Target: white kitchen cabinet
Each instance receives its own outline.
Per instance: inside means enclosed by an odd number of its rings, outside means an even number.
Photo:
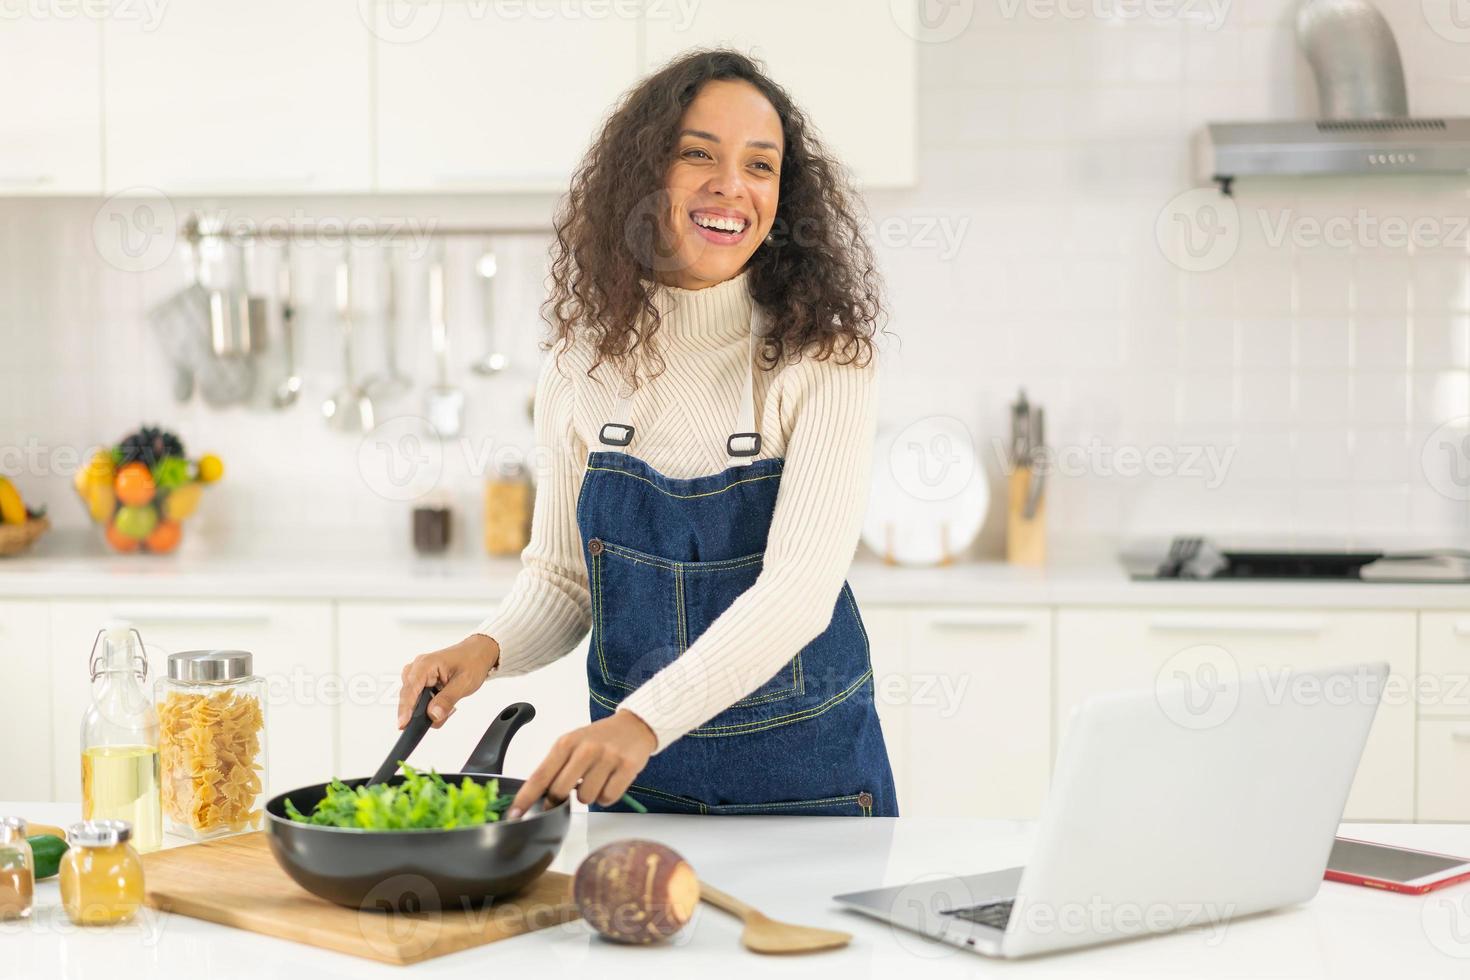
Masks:
[[[338,607],[339,665],[349,691],[358,690],[343,705],[341,716],[341,774],[349,777],[374,772],[397,737],[396,716],[402,669],[413,657],[448,646],[470,634],[494,605],[487,603],[389,603],[341,602]],[[524,676],[496,678],[461,703],[442,729],[429,731],[410,761],[419,768],[431,767],[448,772],[459,771],[495,716],[508,705],[523,700],[536,708],[536,718],[515,736],[506,760],[507,774],[524,777],[540,762],[557,737],[589,722],[584,650],[579,648],[552,664]]]
[[[904,709],[909,687],[905,661],[908,615],[904,607],[864,604],[859,599],[862,621],[868,637],[870,660],[874,674],[875,703],[889,757],[901,810],[907,814],[909,774],[908,745],[908,712]]]
[[[1420,821],[1470,821],[1470,719],[1428,719],[1418,723],[1418,766],[1416,819]]]
[[[1101,692],[1131,689],[1153,690],[1159,672],[1175,656],[1198,646],[1222,647],[1242,678],[1264,669],[1308,669],[1381,660],[1390,663],[1391,679],[1379,706],[1345,812],[1346,820],[1410,820],[1414,814],[1415,705],[1407,693],[1415,678],[1415,613],[1404,611],[1368,611],[1205,609],[1130,610],[1062,609],[1057,612],[1055,716],[1059,735],[1074,708],[1086,697]]]
[[[1419,621],[1418,706],[1420,719],[1417,746],[1416,819],[1428,821],[1470,821],[1470,612],[1437,611],[1420,613]]]
[[[4,65],[10,91],[0,122],[0,194],[97,194],[102,190],[101,61],[102,19],[73,11],[71,16],[61,16],[59,6],[45,7],[53,16],[5,16],[0,31],[0,65]]]
[[[1050,770],[1051,618],[1048,609],[1030,608],[919,607],[909,612],[900,703],[906,726],[907,786],[900,803],[904,813],[919,816],[1026,818],[1038,815],[1046,794]]]
[[[1419,624],[1419,686],[1417,694],[1420,718],[1454,716],[1470,718],[1470,612],[1435,612],[1422,612]]]
[[[12,800],[47,800],[51,798],[50,748],[52,732],[50,700],[45,696],[50,684],[49,615],[45,601],[0,601],[0,664],[3,668],[7,705],[0,713],[0,745],[4,749],[0,772],[0,782]]]
[[[123,619],[137,627],[149,658],[148,688],[151,696],[154,680],[165,672],[167,654],[197,649],[243,649],[253,653],[255,673],[268,681],[266,739],[269,771],[268,792],[325,780],[333,767],[338,696],[333,658],[334,641],[331,606],[329,602],[94,599],[50,603],[50,692],[52,784],[46,798],[72,802],[80,799],[80,730],[82,715],[90,701],[88,657],[98,630],[109,620]]]
[[[378,187],[387,191],[564,191],[575,166],[608,109],[637,76],[638,18],[620,15],[618,4],[506,5],[449,1],[409,13],[402,3],[377,3],[376,62]]]
[[[361,191],[371,189],[371,31],[356,3],[303,3],[298,0],[253,0],[249,3],[220,3],[215,0],[171,0],[156,25],[141,17],[110,17],[105,20],[104,59],[105,79],[106,182],[109,193],[147,187],[173,194]]]
[[[850,0],[705,0],[690,6],[670,3],[653,5],[644,19],[645,71],[651,71],[689,48],[730,45],[756,57],[808,116],[822,138],[865,188],[913,186],[917,178],[917,50],[909,18],[914,14],[901,3],[854,3]]]

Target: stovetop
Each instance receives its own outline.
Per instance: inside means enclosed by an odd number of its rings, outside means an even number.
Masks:
[[[1176,537],[1166,549],[1126,555],[1123,562],[1133,580],[1203,581],[1242,580],[1470,583],[1470,552],[1456,549],[1437,549],[1397,552],[1346,549],[1280,550],[1259,547],[1236,549],[1222,548],[1202,537]]]

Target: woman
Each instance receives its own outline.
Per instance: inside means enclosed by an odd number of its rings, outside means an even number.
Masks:
[[[618,809],[625,792],[654,812],[897,815],[897,801],[874,702],[866,635],[845,578],[857,541],[865,502],[874,426],[873,335],[879,308],[873,260],[840,170],[784,91],[739,53],[708,50],[679,59],[638,85],[615,111],[585,157],[557,220],[546,314],[554,336],[535,399],[537,441],[550,453],[520,574],[499,610],[465,641],[413,660],[403,672],[399,727],[425,684],[443,686],[428,708],[436,728],[491,675],[525,673],[563,656],[591,629],[587,660],[592,724],[563,735],[514,798],[511,817],[544,796]]]

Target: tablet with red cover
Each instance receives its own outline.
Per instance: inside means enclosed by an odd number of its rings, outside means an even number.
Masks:
[[[1370,842],[1338,837],[1334,842],[1325,876],[1326,880],[1355,884],[1408,894],[1421,894],[1470,879],[1470,859]]]

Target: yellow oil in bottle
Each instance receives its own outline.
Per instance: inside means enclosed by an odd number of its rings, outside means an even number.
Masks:
[[[154,851],[161,846],[160,765],[158,748],[149,746],[93,746],[84,750],[82,757],[83,819],[115,819],[128,821],[133,827],[131,844],[140,852]]]

